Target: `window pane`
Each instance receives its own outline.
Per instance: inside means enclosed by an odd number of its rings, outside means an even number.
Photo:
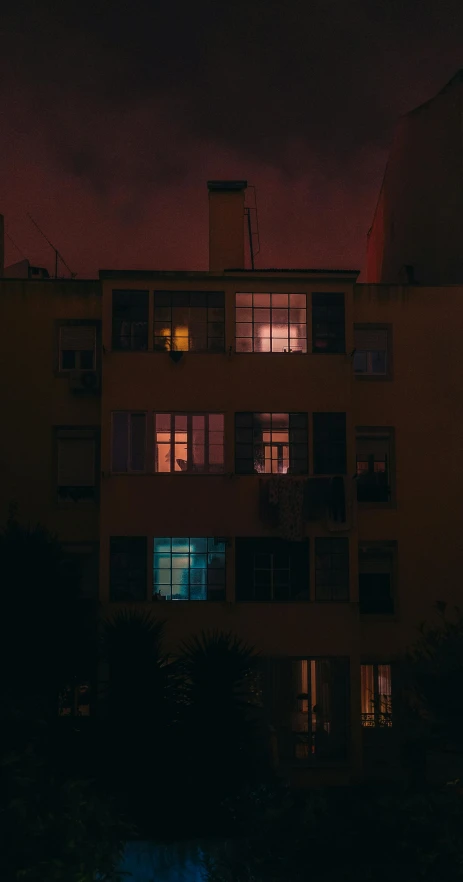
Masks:
[[[120,413],[112,413],[112,470],[115,472],[126,472],[128,469],[128,413]]]
[[[146,422],[146,418],[145,414],[137,414],[135,413],[131,415],[131,469],[134,471],[145,471],[145,444]]]

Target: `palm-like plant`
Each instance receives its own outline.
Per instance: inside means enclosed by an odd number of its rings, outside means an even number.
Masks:
[[[216,799],[220,793],[229,795],[252,781],[258,768],[257,727],[259,712],[255,698],[259,658],[254,649],[229,632],[204,632],[182,644],[179,662],[182,688],[183,730],[187,735],[188,775],[192,789],[201,788],[203,793],[210,792]]]

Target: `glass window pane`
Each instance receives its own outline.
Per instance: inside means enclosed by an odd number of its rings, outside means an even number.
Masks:
[[[252,323],[245,323],[237,322],[236,327],[236,337],[252,337]]]
[[[301,308],[304,307],[304,312],[306,307],[306,294],[289,294],[290,302],[290,307],[297,307]]]
[[[134,471],[145,471],[145,446],[146,424],[146,418],[145,414],[135,414],[131,414],[131,469]]]
[[[272,308],[279,307],[288,307],[289,301],[289,294],[277,294],[273,293],[271,298]]]
[[[252,322],[253,312],[252,308],[236,308],[236,322]]]
[[[254,294],[253,299],[253,303],[254,307],[270,307],[270,294]]]
[[[115,472],[126,472],[128,468],[128,423],[129,413],[113,413],[112,418],[112,470]]]
[[[238,293],[236,295],[236,306],[239,307],[243,306],[246,307],[252,306],[252,294]]]
[[[236,338],[236,352],[253,352],[253,345],[252,338]]]

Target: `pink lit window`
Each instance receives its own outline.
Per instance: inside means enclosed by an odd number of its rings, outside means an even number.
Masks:
[[[307,353],[306,294],[276,294],[236,293],[235,325],[236,337],[236,352]]]

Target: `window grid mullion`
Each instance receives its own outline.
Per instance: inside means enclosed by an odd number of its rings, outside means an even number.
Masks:
[[[192,472],[193,470],[193,441],[192,426],[193,414],[190,413],[185,415],[187,419],[187,437],[186,441],[187,455],[187,473]]]
[[[172,474],[174,472],[175,464],[175,414],[171,412],[170,417],[170,453],[171,465],[170,470]],[[172,549],[171,551],[171,558],[172,556]]]
[[[210,470],[209,455],[209,432],[210,418],[210,414],[204,414],[204,471],[208,474]]]

